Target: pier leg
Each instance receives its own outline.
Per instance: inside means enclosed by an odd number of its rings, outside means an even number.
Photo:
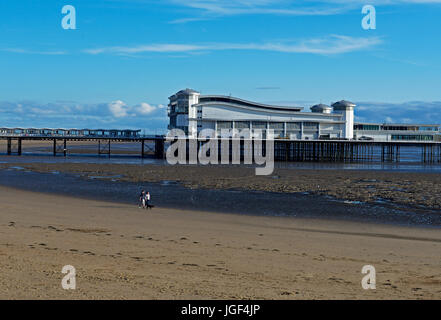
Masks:
[[[22,139],[19,138],[17,142],[18,142],[17,148],[17,152],[19,156],[22,154]]]
[[[155,157],[159,159],[163,159],[164,155],[164,140],[162,139],[156,139],[155,142]]]
[[[67,153],[67,143],[66,139],[64,139],[63,152],[64,157],[66,157]]]
[[[7,154],[10,155],[11,155],[12,144],[12,140],[13,139],[9,138],[7,140]]]
[[[145,150],[145,140],[142,140],[141,143],[141,158],[144,158]]]
[[[57,149],[56,151],[57,146],[57,142],[55,138],[53,141],[53,156],[56,156],[57,154]]]

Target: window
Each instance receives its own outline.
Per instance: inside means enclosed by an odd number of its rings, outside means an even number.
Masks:
[[[318,123],[312,122],[304,122],[304,130],[318,130]]]
[[[361,124],[355,124],[354,126],[354,130],[358,130],[373,131],[378,131],[380,130],[380,126],[379,125]]]
[[[217,124],[217,128],[220,129],[232,129],[232,122],[230,121],[218,121]]]
[[[236,121],[235,124],[235,128],[238,129],[249,129],[250,127],[250,122],[248,121]]]
[[[287,122],[286,125],[287,130],[300,130],[301,128],[301,123],[291,122]]]
[[[392,135],[392,140],[412,141],[432,141],[434,140],[434,136],[432,135]]]
[[[419,131],[439,131],[439,128],[435,126],[431,127],[419,127]]]
[[[268,123],[264,122],[253,121],[252,124],[253,129],[265,129],[267,128],[267,124]]]
[[[269,125],[269,129],[280,130],[282,130],[283,132],[284,127],[284,123],[282,122],[270,122]]]

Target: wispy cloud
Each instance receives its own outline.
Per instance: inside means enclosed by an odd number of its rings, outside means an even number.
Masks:
[[[20,48],[1,48],[0,51],[12,53],[25,54],[45,55],[64,55],[68,53],[65,51],[37,51]]]
[[[222,16],[245,15],[257,14],[266,15],[314,16],[342,14],[352,10],[359,10],[364,4],[372,4],[377,6],[407,4],[434,4],[441,3],[441,0],[373,0],[366,2],[366,0],[307,0],[303,1],[291,0],[168,0],[172,4],[191,9],[194,16],[193,17],[174,20],[173,23],[182,23],[194,21],[198,21],[200,17],[204,17],[204,19]]]
[[[261,87],[257,87],[256,90],[278,90],[282,89],[280,87],[272,86],[263,86]]]
[[[260,44],[254,43],[220,43],[198,44],[153,44],[130,47],[119,46],[113,47],[97,48],[84,50],[84,52],[91,54],[129,54],[152,53],[189,53],[209,51],[230,51],[234,50],[247,51],[267,51],[289,53],[305,53],[325,55],[330,55],[339,54],[367,49],[374,47],[382,42],[381,38],[377,37],[355,37],[340,35],[331,35],[326,37],[310,39],[298,41],[270,42]]]

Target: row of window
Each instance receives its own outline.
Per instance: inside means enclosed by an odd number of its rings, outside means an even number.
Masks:
[[[431,131],[435,132],[439,131],[439,127],[435,126],[408,126],[402,125],[398,126],[390,125],[382,125],[362,124],[355,124],[354,126],[354,130],[375,131]]]
[[[234,127],[237,129],[250,129],[250,122],[253,129],[267,129],[280,130],[284,130],[285,122],[273,122],[251,121],[253,122],[247,121],[234,121]],[[233,127],[233,121],[217,121],[217,129],[232,129]],[[286,122],[286,130],[301,130],[302,123],[298,122]],[[304,130],[312,130],[316,131],[319,127],[319,123],[309,122],[304,122],[303,125]]]
[[[434,136],[432,135],[392,135],[391,138],[392,140],[407,141],[432,141],[434,140]]]

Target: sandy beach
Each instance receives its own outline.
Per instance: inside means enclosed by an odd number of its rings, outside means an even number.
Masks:
[[[0,277],[0,299],[233,299],[441,299],[441,235],[438,229],[412,228],[328,220],[248,216],[159,208],[147,212],[132,205],[81,199],[0,187]],[[375,266],[377,273],[377,290],[363,290],[361,286],[361,268],[367,264]],[[62,266],[70,264],[77,270],[77,289],[68,291],[61,288]]]

